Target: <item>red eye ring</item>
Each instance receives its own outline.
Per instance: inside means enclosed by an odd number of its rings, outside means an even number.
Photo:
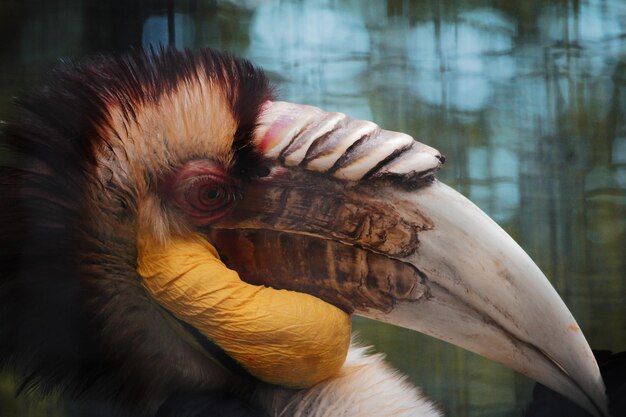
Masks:
[[[223,182],[221,179],[208,175],[190,178],[185,186],[184,194],[188,205],[196,210],[202,212],[206,212],[219,210],[235,202],[238,197],[231,184]]]
[[[219,165],[213,162],[204,160],[189,161],[176,172],[168,176],[161,183],[161,189],[172,202],[187,214],[195,225],[201,226],[210,224],[222,218],[233,209],[240,196],[240,191],[237,182],[227,175],[224,169]]]

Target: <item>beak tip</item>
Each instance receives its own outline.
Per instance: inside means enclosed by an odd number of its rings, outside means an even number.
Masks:
[[[410,263],[425,274],[425,284],[432,298],[420,303],[398,305],[391,314],[395,323],[440,338],[501,363],[538,381],[567,397],[596,416],[606,416],[607,404],[604,387],[596,361],[582,332],[569,310],[543,273],[517,243],[491,219],[466,198],[449,187],[435,180],[429,185],[415,191],[394,192],[393,197],[399,201],[395,204],[431,220],[433,228],[419,232],[419,251],[403,260]]]

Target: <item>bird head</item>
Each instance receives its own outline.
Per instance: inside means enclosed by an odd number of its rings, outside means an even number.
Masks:
[[[8,160],[1,174],[3,191],[1,247],[4,313],[15,318],[2,326],[4,357],[33,383],[48,387],[57,385],[111,387],[123,395],[148,397],[186,388],[222,388],[254,379],[301,389],[331,375],[342,364],[349,342],[349,315],[356,314],[429,334],[502,363],[558,391],[598,416],[606,413],[602,380],[589,346],[570,312],[538,267],[509,236],[469,200],[434,178],[444,159],[438,151],[404,134],[383,130],[375,124],[313,107],[277,101],[263,73],[246,61],[209,50],[180,52],[169,49],[65,65],[56,72],[47,87],[20,100],[16,118],[5,126],[2,141]]]

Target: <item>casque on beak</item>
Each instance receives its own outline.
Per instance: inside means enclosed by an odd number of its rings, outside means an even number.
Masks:
[[[228,266],[238,271],[243,280],[313,294],[349,312],[426,333],[502,363],[563,394],[597,416],[608,415],[604,387],[595,359],[576,321],[542,272],[510,236],[465,197],[433,178],[444,158],[434,149],[415,141],[408,135],[382,130],[370,122],[351,120],[341,113],[328,113],[316,108],[281,102],[267,102],[256,133],[255,143],[273,167],[270,176],[245,186],[242,199],[231,214],[207,231]]]

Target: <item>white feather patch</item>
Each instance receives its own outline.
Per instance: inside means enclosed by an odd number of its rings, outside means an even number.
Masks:
[[[337,375],[306,390],[296,391],[264,385],[258,388],[255,400],[273,417],[439,417],[443,415],[432,401],[425,397],[418,388],[409,383],[406,377],[390,367],[384,360],[384,354],[368,354],[368,349],[352,345],[345,364]]]

